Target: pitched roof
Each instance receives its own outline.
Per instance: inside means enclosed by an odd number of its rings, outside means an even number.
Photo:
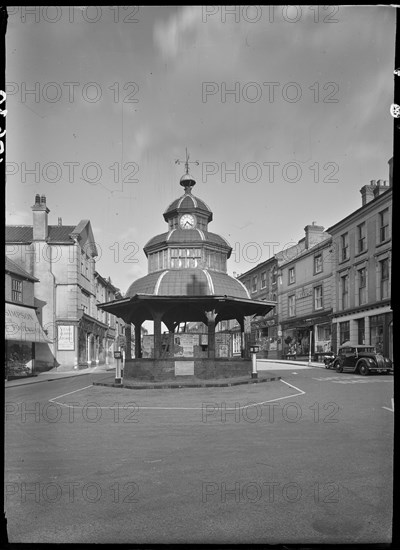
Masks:
[[[5,271],[11,273],[18,275],[24,278],[34,282],[39,282],[39,279],[36,278],[31,275],[26,271],[6,256],[5,259]]]
[[[48,238],[47,242],[51,243],[66,244],[73,244],[73,240],[70,235],[75,232],[77,226],[67,225],[48,225]],[[30,244],[33,240],[33,226],[6,226],[6,243],[23,243]]]

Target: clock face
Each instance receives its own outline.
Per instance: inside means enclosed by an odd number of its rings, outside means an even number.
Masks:
[[[180,227],[183,229],[192,229],[195,227],[196,223],[195,217],[191,214],[185,214],[181,216],[180,221]]]

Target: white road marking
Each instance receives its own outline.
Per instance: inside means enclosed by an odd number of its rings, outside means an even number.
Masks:
[[[82,388],[57,396],[56,397],[49,400],[51,402],[55,402],[55,399],[58,399],[67,395],[81,391],[88,388],[93,387],[93,385],[90,385],[83,388]]]
[[[256,406],[271,402],[282,400],[294,397],[305,394],[306,392],[283,380],[278,380],[281,382],[293,388],[299,392],[299,393],[268,400],[239,407],[239,409],[245,409]],[[203,407],[160,407],[138,406],[139,409],[148,410],[203,410]],[[74,409],[74,405],[70,405],[56,401],[58,399],[67,395],[81,391],[88,388],[92,388],[95,386],[91,385],[56,397],[49,400],[49,402],[55,403],[61,406]],[[114,405],[106,406],[100,406],[95,403],[92,404],[100,409],[111,409]],[[92,403],[89,403],[84,406],[76,406],[75,408],[82,408],[87,407]],[[238,410],[235,408],[225,408],[226,411],[233,410],[231,411]],[[133,404],[135,403],[129,403],[126,405]]]
[[[383,406],[382,408],[394,413],[394,398],[391,399],[392,404],[392,408],[390,408]]]

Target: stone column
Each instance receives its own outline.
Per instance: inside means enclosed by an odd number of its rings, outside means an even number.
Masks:
[[[95,362],[97,367],[99,363],[99,355],[100,341],[100,337],[98,334],[95,338]]]
[[[366,314],[364,327],[365,333],[365,345],[371,345],[370,334],[370,317],[367,315]]]
[[[141,323],[135,323],[135,358],[138,359],[142,357],[141,340]]]
[[[132,338],[131,329],[131,325],[129,322],[125,327],[125,335],[126,343],[125,356],[125,360],[129,360],[132,359],[131,348],[131,342]]]
[[[246,347],[245,338],[244,319],[245,318],[237,318],[237,320],[240,326],[241,336],[241,357],[244,358],[245,358]]]
[[[215,359],[215,325],[216,313],[214,309],[210,311],[206,311],[205,314],[207,318],[208,334],[208,359]]]
[[[154,359],[160,359],[161,355],[161,326],[162,314],[160,311],[156,311],[153,315],[154,327]]]

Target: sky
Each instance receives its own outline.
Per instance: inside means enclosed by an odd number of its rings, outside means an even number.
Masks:
[[[134,280],[147,274],[147,260],[142,248],[154,235],[168,231],[162,215],[169,204],[184,192],[178,181],[186,169],[175,160],[185,160],[186,147],[190,154],[190,172],[197,183],[192,193],[207,202],[214,214],[208,229],[225,237],[233,248],[227,273],[243,273],[304,237],[304,227],[313,222],[328,228],[361,206],[360,188],[372,180],[388,180],[388,161],[393,155],[393,120],[389,112],[393,99],[395,27],[395,8],[384,6],[192,6],[86,7],[10,7],[6,39],[7,147],[6,222],[12,225],[31,225],[35,193],[46,194],[50,225],[61,217],[64,225],[77,225],[81,219],[90,219],[99,253],[96,270],[124,292]]]

